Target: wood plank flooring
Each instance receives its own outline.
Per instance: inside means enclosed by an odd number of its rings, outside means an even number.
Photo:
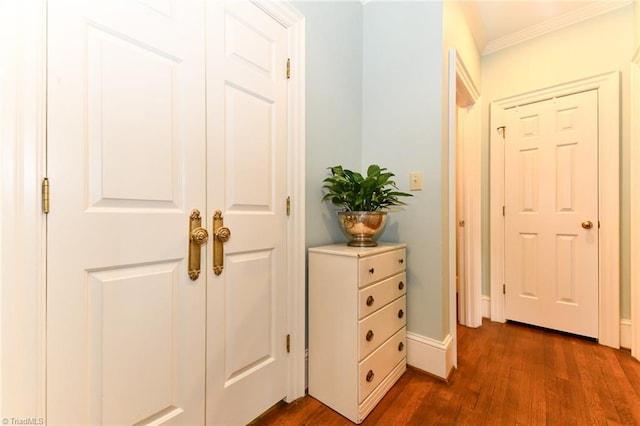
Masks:
[[[363,425],[607,425],[613,424],[640,425],[640,362],[631,357],[628,351],[611,349],[588,340],[515,324],[495,323],[485,320],[482,327],[474,329],[458,326],[458,368],[451,377],[448,383],[410,368],[364,421]],[[318,425],[353,425],[349,421],[310,396],[306,396],[289,404],[280,403],[251,425],[313,426]]]

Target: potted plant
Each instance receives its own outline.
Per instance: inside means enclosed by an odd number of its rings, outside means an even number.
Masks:
[[[395,206],[407,205],[399,198],[412,196],[412,194],[401,192],[393,180],[394,174],[375,164],[368,166],[366,176],[339,166],[328,167],[332,175],[325,178],[323,187],[326,191],[322,201],[330,201],[335,205],[343,209],[337,213],[341,228],[350,239],[348,246],[365,247],[372,247],[377,245],[375,239],[382,231],[386,224],[387,214],[386,209]]]

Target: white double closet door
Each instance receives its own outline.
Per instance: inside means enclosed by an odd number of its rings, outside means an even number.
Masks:
[[[47,424],[244,424],[286,396],[285,331],[286,211],[287,30],[250,2],[161,1],[84,1],[48,0],[47,167],[52,190],[47,239]],[[198,209],[210,237],[200,253],[201,273],[194,281],[189,276],[189,222],[193,210]],[[224,266],[220,275],[213,274],[212,253],[214,238],[211,222],[215,211],[219,209],[231,236],[222,246]]]

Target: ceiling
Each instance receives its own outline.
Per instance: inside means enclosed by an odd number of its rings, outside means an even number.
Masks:
[[[631,4],[633,0],[533,0],[472,0],[460,2],[479,47],[483,54],[489,53],[521,42],[580,21],[591,18],[618,8]]]

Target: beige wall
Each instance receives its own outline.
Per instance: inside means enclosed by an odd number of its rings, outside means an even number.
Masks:
[[[488,201],[488,147],[489,143],[488,112],[491,101],[616,70],[621,71],[622,80],[621,113],[622,118],[621,135],[621,317],[630,319],[629,252],[629,200],[630,196],[629,183],[629,63],[634,51],[634,23],[638,22],[639,17],[632,4],[625,7],[509,48],[498,51],[483,57],[481,68],[482,78],[481,92],[483,101],[483,157],[486,161],[483,166],[483,197]],[[489,294],[487,282],[482,294]],[[484,235],[488,236],[488,229],[484,229]]]
[[[475,85],[479,88],[481,83],[481,57],[471,32],[465,18],[460,2],[453,2],[445,1],[443,6],[444,36],[444,49],[445,59],[444,63],[446,64],[446,56],[450,48],[455,48],[465,65]]]
[[[640,0],[634,0],[634,36],[634,46],[636,46],[636,48],[640,47]]]
[[[476,88],[479,89],[481,80],[481,57],[460,2],[454,1],[443,1],[443,36],[442,69],[442,134],[442,214],[444,226],[441,230],[443,245],[443,269],[445,273],[443,277],[443,286],[448,290],[443,292],[441,302],[446,309],[444,315],[450,318],[452,325],[456,321],[451,317],[452,313],[448,309],[456,309],[449,303],[452,299],[448,283],[454,273],[455,264],[449,264],[451,257],[449,242],[451,237],[456,238],[449,235],[451,225],[449,221],[450,215],[456,212],[449,212],[449,134],[448,121],[449,103],[448,99],[449,85],[449,52],[452,48],[456,50]]]

